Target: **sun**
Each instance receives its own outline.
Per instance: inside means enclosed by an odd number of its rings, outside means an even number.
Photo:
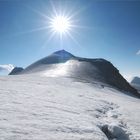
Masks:
[[[61,34],[68,32],[69,32],[69,31],[71,28],[71,23],[69,19],[70,18],[68,18],[64,16],[55,16],[55,17],[51,19],[50,24],[51,29],[55,32],[57,32]]]
[[[78,15],[82,10],[83,9],[79,9],[78,12],[76,8],[73,12],[73,10],[69,10],[65,8],[68,6],[61,8],[63,7],[54,7],[58,4],[54,4],[53,1],[50,0],[50,5],[49,11],[43,12],[33,8],[31,8],[31,10],[39,15],[40,15],[41,19],[40,23],[37,28],[34,28],[30,30],[28,30],[22,33],[22,34],[27,33],[29,33],[42,31],[46,32],[44,34],[48,37],[46,37],[44,42],[42,48],[45,48],[52,39],[54,38],[56,42],[59,42],[60,47],[63,48],[65,42],[69,40],[73,41],[77,46],[81,47],[81,46],[77,40],[76,37],[80,35],[82,35],[78,33],[79,29],[86,29],[86,26],[81,26],[80,18],[77,17]],[[57,2],[56,0],[55,2]],[[48,9],[47,7],[46,9]]]

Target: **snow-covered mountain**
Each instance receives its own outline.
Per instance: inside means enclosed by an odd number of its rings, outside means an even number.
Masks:
[[[18,74],[30,74],[37,73],[45,76],[61,77],[69,77],[81,80],[92,83],[97,82],[101,82],[103,87],[104,85],[108,86],[114,86],[114,87],[124,91],[129,92],[130,95],[134,95],[139,96],[139,95],[136,90],[132,87],[130,85],[121,75],[117,69],[108,61],[103,59],[93,59],[83,58],[77,57],[68,52],[64,50],[61,50],[56,52],[32,64],[20,72],[18,71],[17,75]]]
[[[134,77],[131,82],[133,84],[139,84],[140,86],[140,78],[138,77]]]
[[[130,86],[124,78],[120,75],[118,70],[109,62],[103,59],[90,59],[77,57],[63,50],[54,53],[32,64],[23,70],[22,68],[16,68],[12,71],[14,75],[0,76],[0,140],[140,140],[140,100],[134,96],[138,94],[136,90]],[[132,94],[133,96],[127,96]]]
[[[134,87],[140,92],[140,78],[138,77],[134,77],[131,82],[131,85]]]
[[[11,75],[16,75],[20,73],[20,72],[24,70],[22,67],[16,67],[8,74]]]

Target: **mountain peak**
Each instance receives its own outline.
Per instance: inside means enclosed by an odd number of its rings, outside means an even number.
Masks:
[[[47,76],[53,76],[70,77],[87,81],[92,83],[93,82],[101,82],[101,83],[115,87],[118,89],[126,91],[134,94],[135,95],[140,96],[137,91],[137,90],[130,86],[128,82],[120,75],[119,70],[114,67],[112,63],[104,59],[94,59],[77,57],[68,52],[64,50],[60,50],[55,52],[50,55],[39,60],[30,65],[26,68],[17,74],[22,74],[35,73],[44,74]],[[19,69],[16,69],[16,71],[18,70],[19,72]]]
[[[58,51],[57,51],[52,54],[55,54],[63,56],[71,56],[71,57],[75,56],[63,49]]]
[[[140,84],[140,78],[136,76],[136,78],[135,76],[131,82],[133,84]]]
[[[10,75],[14,75],[18,74],[22,71],[25,70],[21,67],[16,67],[8,74]]]

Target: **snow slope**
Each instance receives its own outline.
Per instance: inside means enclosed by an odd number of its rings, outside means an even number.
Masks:
[[[60,51],[55,52],[48,56],[44,58],[37,61],[26,68],[17,74],[28,74],[37,73],[42,74],[42,73],[47,76],[60,77],[70,77],[78,79],[82,79],[92,83],[96,82],[100,82],[106,84],[104,85],[113,86],[118,89],[121,90],[129,92],[130,95],[140,97],[140,94],[132,87],[131,86],[121,75],[117,69],[108,61],[103,59],[93,59],[83,58],[77,57],[68,52],[64,50],[60,50]]]
[[[6,76],[0,77],[0,140],[109,140],[140,140],[140,118],[139,120],[140,112],[140,104],[139,99],[129,96],[113,88],[107,86],[103,86],[103,84],[98,82],[91,83],[86,81],[65,77],[56,76],[52,77],[47,76],[43,74],[30,74],[22,75]]]

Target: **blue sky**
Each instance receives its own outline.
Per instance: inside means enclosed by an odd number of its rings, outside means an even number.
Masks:
[[[119,69],[121,74],[128,78],[132,77],[136,75],[140,76],[140,53],[136,53],[140,50],[140,1],[114,1],[116,0],[109,1],[99,0],[101,1],[87,0],[21,0],[1,0],[0,3],[0,66],[7,64],[13,64],[14,66],[18,66],[25,67],[37,60],[50,54],[55,51],[62,49],[62,48],[78,56],[84,57],[95,58],[102,58],[106,59],[110,61]],[[48,39],[51,35],[50,29],[38,30],[36,29],[49,25],[47,19],[45,19],[43,15],[54,17],[54,8],[58,13],[62,12],[67,16],[73,16],[72,23],[78,27],[76,27],[71,29],[70,33],[73,37],[73,39],[67,35],[63,36],[62,44],[60,44],[59,34],[55,34],[52,39],[48,41]],[[0,73],[3,73],[0,67]]]

